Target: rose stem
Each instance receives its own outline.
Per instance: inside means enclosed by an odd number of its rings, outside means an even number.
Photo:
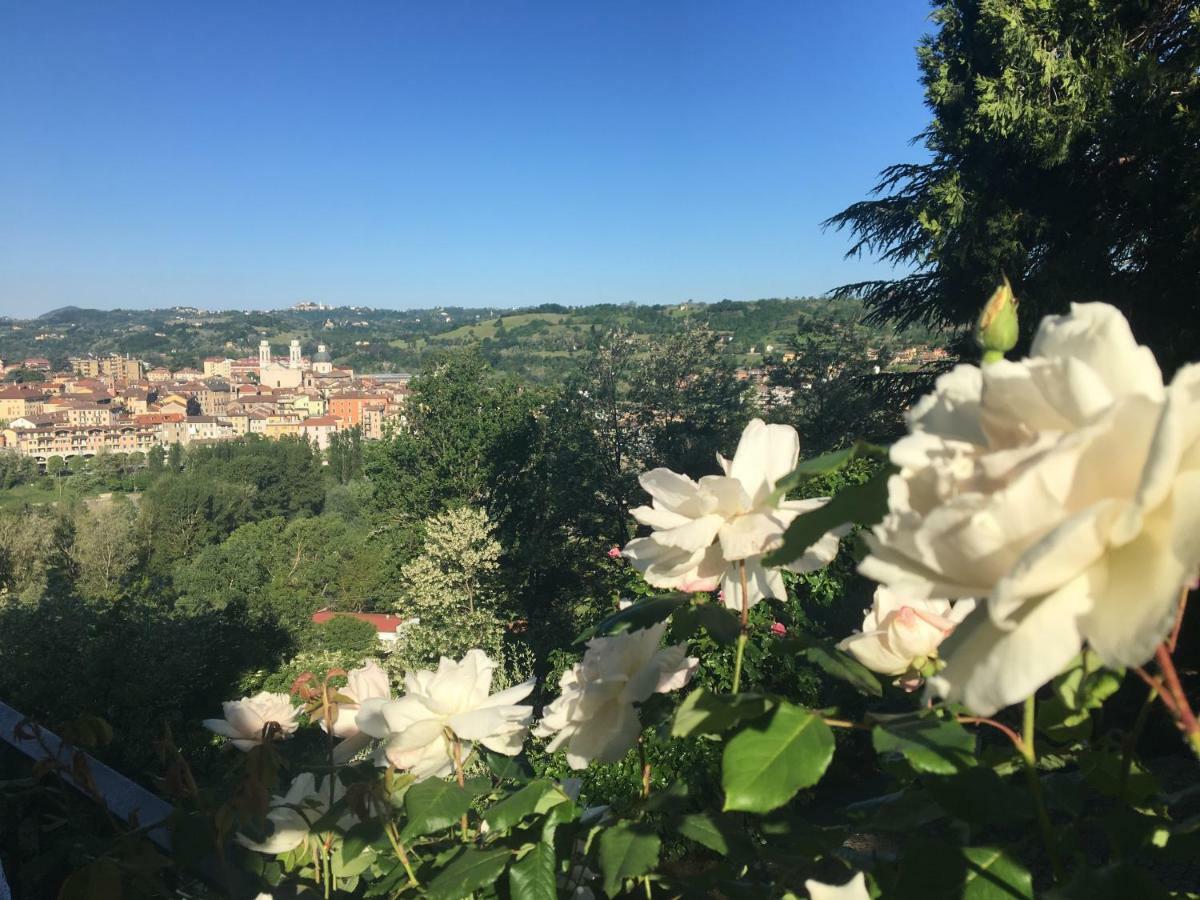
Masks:
[[[1035,733],[1036,701],[1032,694],[1025,700],[1022,739],[1019,749],[1023,756],[1030,790],[1035,806],[1037,817],[1053,870],[1055,882],[1061,882],[1065,875],[1054,843],[1053,832],[1036,766]]]
[[[740,586],[741,590],[740,631],[737,641],[732,690],[734,694],[739,692],[744,652],[748,637],[748,585],[745,560],[739,560],[739,568]]]
[[[1177,672],[1167,646],[1164,642],[1156,649],[1155,656],[1164,680],[1166,689],[1171,695],[1177,722],[1194,753],[1200,757],[1200,725],[1186,698]]]
[[[651,766],[647,760],[643,737],[639,736],[637,744],[640,758],[642,774],[642,799],[648,799],[650,795],[651,785]]]
[[[465,788],[465,781],[463,769],[461,749],[461,743],[457,736],[453,737],[453,757],[456,773],[457,782],[460,788]],[[461,835],[463,842],[469,841],[468,826],[468,820],[467,813],[463,812],[461,819]]]

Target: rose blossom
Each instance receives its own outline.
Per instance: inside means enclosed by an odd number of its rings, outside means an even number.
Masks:
[[[607,763],[618,761],[634,743],[642,729],[635,704],[644,701],[654,693],[664,693],[685,687],[698,665],[698,659],[687,657],[685,644],[660,649],[659,644],[667,626],[661,622],[652,627],[590,640],[582,661],[563,674],[559,683],[563,693],[543,711],[543,719],[533,732],[538,737],[553,737],[546,748],[553,752],[565,743],[568,763],[573,769],[583,769],[592,760]]]
[[[929,682],[937,693],[984,716],[1020,700],[1060,672],[1087,642],[1108,666],[1145,664],[1171,627],[1180,590],[1200,562],[1200,365],[1183,367],[1168,388],[1149,349],[1137,345],[1123,316],[1111,305],[1074,304],[1069,315],[1043,319],[1028,359],[954,368],[909,414],[909,435],[892,446],[891,459],[901,470],[889,480],[889,513],[875,529],[860,571],[905,596],[938,598],[987,597],[985,608],[965,620],[941,649],[948,666]]]
[[[363,664],[347,673],[347,682],[345,686],[336,689],[336,693],[348,698],[351,702],[338,704],[338,716],[333,728],[333,735],[340,738],[349,738],[359,734],[359,729],[355,721],[355,716],[362,703],[370,699],[390,699],[390,687],[387,672],[373,660],[367,660]],[[321,728],[328,730],[326,722],[322,719]]]
[[[650,585],[690,592],[715,590],[720,584],[725,605],[736,610],[741,607],[740,563],[746,566],[749,607],[767,596],[784,597],[785,590],[781,571],[763,567],[762,556],[780,545],[784,531],[798,515],[823,506],[829,498],[787,501],[773,497],[776,482],[795,469],[799,455],[799,438],[794,428],[784,425],[768,425],[756,418],[745,427],[732,462],[717,455],[724,474],[703,477],[697,482],[662,467],[643,474],[638,480],[652,498],[652,505],[637,507],[630,512],[639,523],[651,527],[651,535],[628,542],[624,552]],[[801,573],[823,567],[835,558],[841,529],[826,533],[786,568]]]
[[[421,670],[404,675],[405,695],[395,700],[371,699],[364,701],[356,717],[357,727],[366,734],[384,740],[380,760],[409,771],[419,779],[449,775],[454,771],[453,749],[447,731],[459,740],[464,761],[475,742],[504,755],[514,756],[520,752],[532,715],[532,706],[513,705],[528,696],[536,685],[534,679],[489,696],[493,673],[498,665],[481,650],[473,648],[458,662],[442,657],[436,672]]]
[[[272,833],[260,844],[240,833],[235,836],[238,843],[257,852],[272,855],[288,853],[307,840],[311,832],[311,826],[330,809],[330,776],[324,777],[318,790],[313,773],[303,772],[294,779],[285,795],[273,797],[267,817],[273,828]],[[334,777],[332,788],[334,804],[345,795],[345,787]],[[338,828],[344,832],[354,824],[355,818],[348,812],[338,822]]]
[[[262,743],[264,727],[270,722],[278,724],[282,737],[290,736],[299,727],[296,718],[300,709],[293,706],[289,694],[264,692],[235,701],[227,701],[222,704],[224,719],[205,719],[202,724],[211,731],[230,739],[233,746],[244,752]]]
[[[809,894],[810,900],[870,900],[870,895],[867,889],[863,872],[857,872],[851,880],[842,885],[830,885],[810,879],[805,881],[805,887]]]
[[[838,647],[850,653],[867,668],[882,675],[899,676],[920,668],[929,660],[937,656],[939,645],[975,607],[975,601],[967,598],[952,605],[949,601],[901,597],[883,586],[876,588],[872,609],[866,610],[862,631],[854,634],[839,643]]]

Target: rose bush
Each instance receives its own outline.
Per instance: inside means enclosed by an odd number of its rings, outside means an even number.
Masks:
[[[1195,895],[1198,851],[1193,767],[1163,766],[1177,788],[1165,791],[1138,750],[1156,708],[1200,754],[1200,731],[1174,658],[1183,589],[1196,574],[1200,424],[1197,368],[1183,368],[1168,388],[1115,309],[1092,304],[1043,322],[1028,360],[955,368],[910,413],[910,433],[888,452],[860,445],[800,463],[795,431],[751,421],[725,474],[693,479],[658,469],[642,478],[654,502],[633,512],[652,532],[624,549],[649,583],[684,593],[642,593],[581,633],[582,658],[566,667],[556,696],[538,697],[532,681],[492,694],[496,663],[480,649],[404,674],[400,696],[375,664],[304,675],[293,686],[304,705],[268,693],[225,704],[225,718],[204,723],[233,742],[231,788],[222,801],[195,787],[183,759],[163,743],[179,808],[169,824],[180,858],[221,860],[224,895],[475,898],[712,897],[1064,900]],[[851,525],[868,534],[861,570],[880,582],[858,633],[823,635],[799,626],[775,600],[785,594],[780,569],[827,563]],[[80,869],[80,891],[127,872],[162,871],[136,826]],[[787,500],[788,492],[853,464],[878,470],[817,501]],[[636,773],[637,785],[599,797],[565,772],[621,765]],[[715,762],[714,791],[697,772],[668,783],[653,762],[671,756]],[[985,349],[996,358],[1015,335],[1011,293],[1003,292],[984,317],[1005,327]],[[1138,713],[1109,702],[1127,680],[1126,665],[1151,689]],[[822,695],[800,703],[797,663],[827,676]],[[740,689],[752,601],[761,655]],[[732,681],[709,677],[716,651],[736,659]],[[925,698],[910,691],[921,677],[931,685]]]

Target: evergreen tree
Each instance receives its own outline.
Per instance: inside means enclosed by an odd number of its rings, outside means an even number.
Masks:
[[[852,204],[825,224],[850,230],[856,239],[850,253],[873,252],[910,272],[901,278],[844,285],[837,293],[863,295],[874,319],[961,327],[970,322],[1002,272],[1007,273],[1024,305],[1021,318],[1027,331],[1046,313],[1065,311],[1068,302],[1103,299],[1120,307],[1168,369],[1185,359],[1200,337],[1200,59],[1200,8],[1189,0],[937,0],[933,17],[938,32],[922,41],[917,54],[932,122],[920,136],[932,156],[928,162],[885,168],[872,199]]]

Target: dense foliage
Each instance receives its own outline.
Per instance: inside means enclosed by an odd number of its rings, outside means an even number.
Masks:
[[[1123,310],[1169,369],[1192,357],[1200,314],[1194,286],[1200,278],[1200,74],[1200,8],[1185,0],[1049,0],[938,0],[933,15],[938,30],[921,44],[918,57],[932,122],[920,137],[931,155],[927,162],[898,164],[883,171],[874,198],[853,204],[828,222],[851,230],[857,240],[851,252],[875,251],[907,272],[899,277],[845,286],[840,293],[863,296],[877,320],[966,326],[976,313],[976,303],[1004,271],[1027,306],[1027,327],[1045,313],[1065,311],[1068,303],[1104,298]]]

